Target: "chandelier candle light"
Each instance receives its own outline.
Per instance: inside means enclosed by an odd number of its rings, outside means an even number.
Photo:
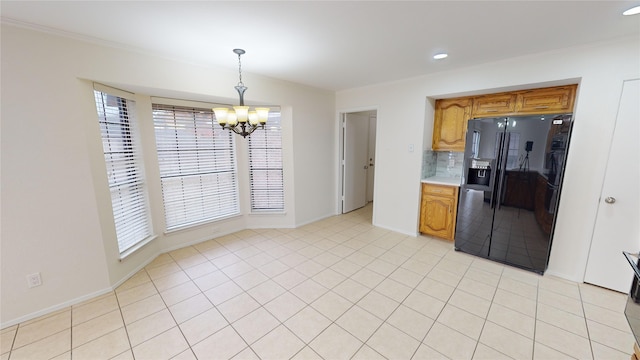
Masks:
[[[235,88],[239,95],[239,106],[233,106],[232,110],[225,107],[213,108],[218,123],[224,129],[228,129],[239,135],[245,137],[249,135],[259,127],[264,128],[268,118],[269,107],[257,107],[253,110],[250,110],[250,107],[244,105],[244,93],[248,88],[242,83],[241,62],[241,55],[245,54],[245,50],[241,49],[234,49],[233,52],[238,55],[239,73],[239,81]]]

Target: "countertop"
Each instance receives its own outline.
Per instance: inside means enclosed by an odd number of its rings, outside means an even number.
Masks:
[[[435,176],[427,178],[421,180],[422,183],[428,183],[441,185],[456,186],[460,186],[461,180],[461,178],[457,177],[456,177]]]

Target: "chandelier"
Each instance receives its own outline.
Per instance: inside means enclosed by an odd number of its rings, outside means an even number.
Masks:
[[[267,121],[269,111],[269,107],[257,107],[253,109],[244,105],[244,93],[248,88],[243,84],[242,80],[241,55],[245,54],[245,50],[241,49],[234,49],[233,52],[238,55],[239,75],[239,81],[235,88],[239,95],[239,105],[235,106],[231,109],[224,107],[213,108],[218,123],[223,129],[227,129],[245,138],[252,133],[258,128],[263,128]]]

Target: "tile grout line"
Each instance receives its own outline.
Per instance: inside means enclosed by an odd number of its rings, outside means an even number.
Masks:
[[[192,346],[187,339],[180,325],[175,318],[174,314],[171,311],[169,307],[162,296],[161,297],[173,319],[182,336],[187,344],[189,349],[197,360],[197,356],[194,351],[192,347],[204,341],[210,337],[216,334],[224,329],[224,328],[229,327],[238,335],[247,346],[241,350],[237,353],[233,354],[233,356],[236,356],[243,351],[248,348],[255,354],[254,350],[250,346],[248,342],[244,338],[241,334],[239,334],[237,330],[222,312],[218,308],[204,293],[196,283],[189,277],[191,282],[196,286],[200,292],[207,300],[211,304],[212,308],[216,310],[225,320],[227,323],[227,325],[204,338],[199,341]],[[216,271],[222,271],[222,267],[221,269],[210,260],[206,260],[209,262],[216,268],[219,269]],[[229,280],[238,286],[242,289],[238,284],[233,281],[233,278],[229,277],[226,273],[223,272],[224,275],[229,278]],[[232,254],[234,254],[234,252],[228,249],[222,244],[219,244]],[[248,296],[252,296],[249,294],[243,289],[243,293],[247,293]],[[225,300],[223,303],[232,299],[236,297],[231,297],[233,298]],[[178,264],[178,265],[184,272],[184,269]],[[197,248],[196,251],[201,254]],[[230,264],[227,266],[231,266],[234,264]],[[202,255],[206,258],[206,257],[203,253]],[[226,280],[223,284],[227,282]],[[186,299],[182,301],[186,301]]]
[[[495,295],[497,292],[499,284],[504,272],[504,268],[502,268],[500,272],[500,277],[493,293],[492,298],[490,302],[489,308],[483,320],[483,324],[478,335],[478,337],[475,341],[475,346],[471,357],[473,358],[478,349],[478,345],[481,344],[480,339],[487,323],[490,311],[493,304],[493,300],[495,299]],[[474,259],[469,266],[465,272],[465,276],[469,272],[472,266]],[[501,352],[496,349],[492,349],[507,356],[509,356]],[[464,291],[463,288],[459,290]],[[482,345],[489,346],[484,344]],[[463,277],[464,279],[464,274]],[[457,285],[456,288],[457,290]]]
[[[291,356],[293,357],[300,356],[301,353],[309,350],[313,353],[321,357],[317,351],[309,345],[317,338],[328,330],[328,328],[335,325],[356,339],[362,342],[351,356],[355,358],[366,346],[374,353],[383,356],[380,352],[366,343],[386,324],[411,339],[415,340],[416,338],[395,325],[387,321],[394,315],[412,293],[416,292],[431,297],[435,297],[429,293],[425,293],[417,288],[427,279],[434,281],[433,285],[439,284],[443,284],[449,287],[452,279],[444,274],[437,279],[427,277],[435,270],[443,271],[450,275],[457,275],[458,271],[450,265],[438,269],[438,265],[444,264],[444,260],[456,262],[457,258],[448,256],[454,252],[450,248],[441,254],[441,246],[430,247],[431,239],[420,246],[416,248],[417,243],[412,242],[407,236],[391,236],[394,232],[380,231],[371,231],[376,228],[370,228],[360,225],[361,218],[349,218],[349,220],[326,222],[322,225],[318,225],[305,232],[302,236],[299,234],[289,236],[289,234],[284,232],[278,234],[254,231],[250,234],[243,234],[243,237],[238,237],[231,239],[224,239],[227,245],[232,244],[236,240],[245,242],[249,245],[240,247],[236,246],[227,247],[215,239],[211,239],[217,243],[226,253],[217,257],[210,259],[198,249],[193,247],[197,253],[205,257],[206,260],[200,264],[206,263],[211,265],[215,272],[219,272],[224,275],[226,279],[225,283],[230,281],[234,285],[239,287],[242,291],[238,294],[224,302],[231,301],[236,297],[244,294],[257,303],[258,307],[234,321],[238,321],[254,311],[261,309],[277,320],[277,324],[275,328],[271,329],[253,341],[254,344],[277,329],[278,327],[282,326],[293,334],[304,345]],[[392,293],[394,299],[376,289],[384,282],[390,280],[395,281],[394,283],[385,287],[385,291],[397,289],[394,284],[408,288],[408,292],[389,313],[364,341],[362,341],[352,333],[338,324],[338,320],[355,307],[361,300],[375,291],[379,295],[394,301],[398,291]],[[284,323],[295,316],[308,307],[316,311],[324,317],[328,316],[318,310],[312,305],[322,297],[331,292],[348,302],[349,306],[336,317],[332,310],[326,314],[331,314],[331,319],[335,316],[335,320],[330,319],[329,324],[311,339],[307,342],[300,338]],[[286,266],[287,271],[294,270],[303,275],[304,280],[298,283],[290,289],[284,287],[284,292],[270,299],[262,304],[248,291],[269,281],[274,281],[279,287],[283,287],[273,279],[281,273],[273,277],[261,271],[261,267],[256,266],[248,262],[247,259],[260,255],[268,255],[272,261],[279,261]],[[540,302],[541,296],[541,290],[557,296],[561,296],[580,301],[580,307],[584,325],[586,330],[586,339],[589,343],[592,359],[596,358],[594,350],[594,343],[591,338],[591,335],[586,314],[587,305],[584,300],[585,294],[592,295],[584,289],[578,283],[578,299],[564,294],[574,294],[566,291],[572,289],[563,287],[557,282],[544,281],[537,279],[535,287],[536,294],[535,299],[533,322],[533,346],[531,354],[531,358],[535,358],[537,339],[540,334],[539,321],[543,323],[576,336],[582,336],[573,331],[562,328],[548,322],[537,319],[542,307]],[[487,313],[484,317],[478,338],[474,339],[464,334],[463,334],[443,323],[438,323],[475,341],[475,346],[471,355],[474,356],[478,353],[480,338],[487,324],[489,315],[494,304],[499,305],[495,302],[498,290],[505,291],[505,296],[507,293],[516,296],[521,296],[513,290],[521,289],[518,286],[507,289],[500,288],[501,281],[508,279],[515,282],[530,285],[529,279],[519,276],[515,273],[507,272],[505,267],[501,267],[499,275],[498,282],[493,289],[491,300],[489,302],[489,308]],[[252,284],[246,291],[243,287],[239,285],[240,278],[249,272],[244,272],[240,275],[236,275],[232,278],[223,271],[226,268],[235,264],[230,264],[224,267],[219,267],[211,261],[221,256],[225,256],[229,254],[232,254],[240,259],[237,263],[241,261],[249,265],[253,272],[255,270],[261,274],[266,276],[266,280],[261,280],[257,284],[253,284],[253,280],[241,281],[247,284]],[[187,269],[200,265],[185,266],[180,264],[175,256],[180,256],[180,260],[185,260],[192,256],[183,257],[179,255],[187,253],[173,254],[166,252],[167,256],[171,261],[180,271],[185,273],[190,282],[198,289],[198,293],[180,301],[172,306],[188,301],[197,296],[204,295],[211,307],[211,309],[215,309],[227,323],[234,331],[235,335],[240,337],[246,346],[233,356],[238,356],[241,352],[248,356],[247,347],[251,351],[253,355],[259,357],[253,348],[238,331],[222,312],[218,308],[199,286],[195,283],[195,279],[187,273]],[[470,277],[466,276],[475,272],[473,270],[484,270],[484,268],[474,266],[474,264],[482,265],[477,260],[471,259],[465,271],[457,280],[442,307],[438,312],[430,327],[426,331],[421,340],[418,340],[418,345],[409,358],[414,358],[423,345],[428,347],[432,351],[440,353],[440,351],[427,345],[424,341],[432,330],[434,325],[442,314],[444,309],[452,298],[454,293],[458,290],[467,294],[475,295],[475,293],[469,292],[461,287],[466,278],[470,281],[480,281],[473,279],[478,276]],[[286,294],[300,300],[304,304],[302,308],[293,314],[289,315],[282,320],[269,311],[266,306],[284,294]],[[297,286],[310,280],[318,284],[324,289],[321,296],[316,298],[308,303],[300,297],[292,292]],[[352,281],[359,286],[362,286],[368,290],[354,302],[337,292],[336,288],[348,280]],[[155,281],[163,277],[170,276],[175,273],[168,274],[154,280],[150,277],[146,268],[143,268],[153,287],[164,305],[164,308],[168,310],[183,339],[187,344],[192,355],[195,357],[195,353],[192,347],[186,339],[185,334],[175,318],[180,314],[174,314],[161,294]],[[365,269],[374,273],[382,279],[371,287],[353,278],[354,275]],[[326,284],[331,284],[331,288],[317,281],[313,277],[327,270],[331,270],[345,278],[335,283],[331,281]],[[111,293],[116,297],[116,301],[127,339],[129,349],[115,356],[122,356],[125,352],[129,351],[135,360],[132,346],[127,327],[124,321],[123,309],[121,306],[120,299],[115,290]],[[418,273],[402,266],[413,260],[430,267],[426,271]],[[323,242],[322,247],[315,247],[323,251],[318,254],[311,256],[304,255],[298,251],[312,247],[315,242]],[[355,253],[365,254],[374,260],[369,261],[363,266],[357,263],[348,258]],[[322,254],[326,254],[334,256],[339,259],[328,266],[315,261],[316,257]],[[72,357],[74,353],[73,335],[74,329],[73,321],[74,317],[73,307],[70,307],[70,337],[71,335],[69,353]],[[298,270],[299,266],[309,261],[311,261],[323,267],[320,272],[314,272],[314,267],[309,268],[304,272]],[[249,257],[241,256],[238,253],[249,246],[253,246],[259,252]],[[9,358],[14,351],[13,347],[18,339],[18,332],[24,324],[18,324],[13,335],[11,345],[9,352]],[[437,260],[434,264],[428,263],[422,263],[417,256],[418,252],[425,254],[424,259],[432,259],[429,254],[437,255]],[[375,271],[368,267],[376,260],[382,261],[391,265],[388,267],[383,265],[379,270],[383,273]],[[307,259],[293,266],[287,265],[298,261],[293,257],[286,263],[281,261],[283,258],[293,254]],[[557,307],[553,305],[546,304],[543,306],[548,306],[559,312],[574,315],[574,313],[564,309],[574,309],[574,305],[570,308],[564,307]],[[617,322],[603,322],[591,320],[592,322],[618,330]],[[337,225],[338,224],[344,224],[344,230],[334,231],[329,231],[325,228]],[[597,297],[598,302],[589,305],[607,310],[608,308],[599,305],[603,299]],[[255,246],[257,243],[253,236],[260,237],[259,243],[265,242],[265,245],[260,247]],[[363,251],[361,250],[371,246],[376,247],[370,249],[378,255],[373,256],[367,250]],[[598,342],[598,346],[609,348],[620,352],[620,350]],[[359,307],[363,311],[379,319],[376,315],[371,313],[369,310]],[[137,299],[128,306],[139,302],[149,298],[148,296],[141,299]],[[189,319],[183,321],[183,323],[202,314],[200,311],[198,315],[189,315]],[[364,240],[363,234],[370,234],[371,239]],[[424,268],[419,265],[412,266],[416,271]],[[469,312],[452,304],[452,307],[465,312]],[[205,339],[210,337],[222,330],[221,329],[211,334],[207,335]],[[528,316],[528,315],[515,309],[508,308],[513,311]],[[166,291],[184,283],[174,285],[164,290]],[[144,341],[148,341],[167,332],[164,332]],[[440,299],[445,293],[440,293],[436,299],[442,301]],[[598,313],[596,319],[601,319],[602,314]],[[519,332],[506,328],[512,332],[521,335]],[[564,353],[564,351],[559,351],[554,348],[548,347],[552,350]],[[176,356],[184,353],[186,349],[180,351]],[[416,277],[412,274],[418,275],[419,281],[415,282]],[[438,285],[435,289],[446,290]],[[403,277],[398,271],[403,268]],[[502,353],[492,347],[488,347],[497,352]],[[356,271],[352,273],[353,267],[357,267]],[[135,321],[141,320],[153,314],[151,314]],[[187,261],[183,264],[192,264],[192,262]],[[355,298],[356,292],[349,298]],[[428,246],[432,251],[425,251]],[[407,256],[411,249],[414,252]],[[491,285],[482,281],[479,282],[483,284]],[[380,249],[385,251],[379,252],[375,249]],[[501,325],[492,321],[491,324]],[[279,238],[285,235],[287,239]],[[301,238],[307,238],[311,240],[307,241]],[[346,261],[344,265],[336,266]],[[353,230],[357,225],[358,231]],[[249,253],[252,251],[248,250],[243,253]],[[494,272],[487,270],[487,274]],[[208,274],[198,276],[198,278],[210,274]],[[392,277],[397,272],[398,276]],[[392,265],[392,271],[388,270]],[[139,284],[135,286],[141,286],[145,284]],[[408,307],[414,311],[417,311],[411,307]],[[295,245],[290,242],[296,241]],[[205,340],[202,338],[198,343]],[[288,314],[287,311],[281,314]],[[310,250],[305,253],[310,254]],[[516,302],[518,298],[513,298]],[[305,351],[305,347],[310,348]],[[440,244],[433,243],[435,246]],[[553,276],[549,279],[554,280]],[[399,262],[398,259],[404,259]],[[166,264],[160,264],[159,267]],[[488,281],[492,278],[486,278]],[[603,317],[602,320],[608,320]],[[313,273],[311,276],[306,275]],[[345,234],[341,233],[345,230]],[[290,243],[290,247],[286,245]],[[365,277],[360,280],[365,280]],[[443,281],[450,281],[448,283]],[[481,288],[478,290],[485,290]],[[114,332],[119,330],[117,328]],[[46,337],[57,334],[56,333]],[[418,313],[422,314],[419,310]],[[79,313],[74,315],[80,315]],[[305,244],[305,246],[300,245]],[[366,282],[371,283],[371,281]]]
[[[189,350],[193,356],[197,359],[197,357],[194,350],[193,349],[192,345],[190,344],[183,331],[170,308],[163,297],[162,297],[161,293],[158,289],[154,281],[152,279],[152,282],[165,306],[175,323],[179,331],[187,345]],[[217,308],[210,300],[204,293],[197,285],[191,277],[187,274],[186,275],[185,269],[181,265],[177,263],[176,259],[169,253],[169,255],[173,260],[180,268],[182,272],[185,272],[185,274],[189,279],[188,283],[189,282],[193,283],[193,284],[200,292],[198,293],[203,295],[212,306],[214,308],[217,310]],[[188,300],[198,295],[198,294],[196,294],[175,304],[173,305],[175,305]],[[172,358],[181,354],[187,350],[184,350],[179,353],[172,357]],[[197,252],[203,256],[196,248],[194,248]],[[169,329],[164,332],[160,333],[162,334],[172,329]],[[203,341],[207,338],[203,339],[201,340]],[[149,339],[145,341],[148,341],[152,339]],[[217,333],[216,331],[214,334]],[[212,333],[210,336],[213,335]],[[198,314],[199,315],[203,313]],[[218,330],[219,331],[223,329]],[[161,334],[156,335],[157,336]],[[184,320],[187,321],[189,320]],[[132,351],[133,353],[133,348]]]
[[[587,316],[584,307],[584,302],[582,298],[582,292],[579,286],[578,287],[578,291],[580,298],[580,302],[585,326],[587,333],[587,338],[589,342],[589,347],[591,355],[591,358],[593,359],[595,358],[595,354],[593,348],[590,332],[587,320]]]
[[[129,333],[125,319],[122,311],[122,307],[120,304],[120,300],[115,290],[113,292],[116,299],[116,301],[118,305],[118,309],[120,313],[123,324],[123,326],[129,346],[129,350],[134,360],[135,360],[135,355],[129,334]],[[144,271],[147,276],[149,276],[145,268],[144,268],[140,271]],[[153,284],[153,280],[149,277],[150,280]],[[155,288],[155,283],[154,286]]]
[[[536,349],[537,338],[538,326],[538,315],[539,307],[540,287],[539,280],[536,286],[536,299],[534,317],[534,323],[533,340],[532,359],[535,359]]]

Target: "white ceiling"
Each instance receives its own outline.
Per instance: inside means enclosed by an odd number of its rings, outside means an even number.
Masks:
[[[38,28],[42,30],[140,51],[201,65],[215,65],[237,68],[237,56],[231,52],[233,48],[243,48],[248,52],[242,58],[243,71],[331,90],[341,90],[476,65],[502,59],[640,34],[640,15],[622,16],[622,11],[639,4],[640,0],[630,1],[311,1],[193,1],[9,1],[1,0],[0,11],[3,22]],[[449,59],[434,61],[431,55],[442,51],[449,53]]]

